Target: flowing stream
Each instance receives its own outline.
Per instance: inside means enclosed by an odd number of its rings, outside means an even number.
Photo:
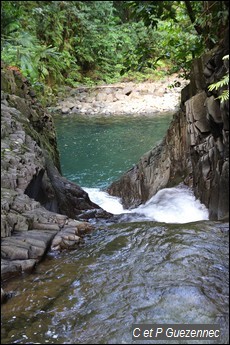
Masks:
[[[182,185],[173,188],[163,189],[144,205],[134,210],[124,210],[118,198],[111,197],[104,190],[110,182],[116,179],[163,137],[171,119],[171,115],[164,117],[133,119],[99,119],[86,122],[80,119],[56,119],[59,149],[61,153],[62,169],[65,176],[84,187],[92,200],[114,214],[121,214],[118,224],[97,224],[96,230],[85,237],[84,241],[78,249],[59,253],[49,252],[45,260],[39,265],[34,273],[9,282],[7,289],[15,291],[15,295],[2,307],[2,344],[44,344],[140,344],[144,342],[132,340],[132,323],[151,323],[218,324],[221,328],[221,339],[206,341],[167,340],[163,343],[176,344],[211,344],[228,343],[228,224],[208,220],[207,210],[194,196],[191,190]],[[155,339],[144,343],[159,343]]]

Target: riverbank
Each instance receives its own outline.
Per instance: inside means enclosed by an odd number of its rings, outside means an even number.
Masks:
[[[91,217],[98,216],[106,217],[108,215],[100,207],[89,200],[87,193],[80,187],[61,176],[60,171],[59,153],[57,149],[56,136],[52,116],[45,111],[36,99],[28,81],[17,71],[11,70],[2,62],[1,69],[1,174],[1,274],[3,288],[9,279],[32,271],[37,264],[43,259],[50,247],[56,250],[78,247],[85,233],[93,231],[93,227],[81,219],[87,219],[90,209]],[[1,299],[5,300],[7,296],[1,290]]]
[[[134,116],[138,116],[142,115],[149,116],[153,116],[157,113],[171,112],[179,109],[181,90],[188,84],[188,80],[180,78],[177,74],[174,74],[157,81],[148,81],[140,83],[127,82],[91,87],[87,87],[83,86],[78,88],[68,90],[70,96],[60,98],[56,107],[49,108],[52,112],[61,114],[65,116],[72,115],[79,115],[88,117],[103,116],[115,116],[119,115]]]
[[[2,97],[1,101],[2,117],[2,155],[1,190],[2,194],[1,249],[1,276],[4,281],[32,270],[43,258],[50,247],[66,247],[78,245],[85,232],[88,233],[88,225],[84,222],[78,223],[84,218],[83,213],[87,213],[87,217],[110,217],[106,213],[88,199],[88,195],[78,186],[68,181],[61,176],[58,170],[60,165],[56,142],[56,136],[52,116],[42,108],[28,82],[19,72],[8,69],[3,62],[1,67],[2,81]],[[86,115],[109,114],[107,110],[112,101],[114,115],[118,112],[119,107],[123,105],[120,112],[128,113],[136,94],[136,102],[140,104],[142,99],[150,99],[155,89],[159,101],[164,93],[168,95],[170,89],[166,90],[166,85],[178,83],[172,94],[179,96],[179,89],[183,86],[172,76],[163,82],[138,84],[130,83],[124,83],[99,87],[94,89],[85,87],[69,90],[70,98],[61,101],[66,109],[66,101],[72,113],[74,109],[68,102],[73,99],[80,104],[80,114]],[[90,104],[94,106],[94,112],[90,111]],[[62,109],[62,114],[67,113]],[[85,231],[79,228],[84,227]]]

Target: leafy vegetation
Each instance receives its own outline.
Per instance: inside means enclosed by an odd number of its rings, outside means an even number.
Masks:
[[[1,28],[2,58],[6,63],[19,68],[39,93],[45,95],[47,99],[52,99],[52,95],[63,85],[75,87],[80,84],[109,83],[124,79],[131,79],[156,78],[164,73],[181,72],[184,77],[188,78],[192,59],[199,56],[205,49],[209,49],[219,41],[228,21],[228,2],[222,1],[1,1]]]
[[[222,90],[221,94],[215,99],[220,99],[221,103],[222,102],[229,100],[229,87],[228,89],[229,83],[229,71],[221,80],[212,84],[208,86],[209,91],[216,90]],[[223,60],[229,59],[229,55],[225,55],[223,58]],[[227,89],[222,89],[225,88],[226,88],[227,86]]]

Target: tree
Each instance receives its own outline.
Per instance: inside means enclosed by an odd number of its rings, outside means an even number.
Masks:
[[[208,49],[212,49],[218,41],[227,25],[229,13],[228,8],[229,5],[227,1],[205,1],[201,2],[197,1],[184,1],[185,7],[186,5],[188,15],[197,33],[203,37],[205,45]]]
[[[8,63],[21,69],[35,87],[45,90],[49,97],[57,87],[65,84],[74,87],[80,83],[99,82],[111,82],[117,80],[128,71],[146,73],[153,72],[159,65],[166,66],[169,72],[182,71],[184,76],[188,77],[188,73],[192,59],[199,56],[203,52],[206,43],[208,48],[219,41],[228,20],[228,2],[224,1],[2,1],[1,24],[2,58]]]
[[[131,10],[131,17],[143,22],[148,29],[151,28],[156,31],[161,43],[157,48],[158,60],[168,58],[174,67],[174,71],[183,70],[183,75],[189,77],[188,73],[193,58],[198,57],[207,49],[213,48],[223,36],[224,29],[228,26],[229,13],[228,9],[229,3],[226,1],[127,1],[126,4]],[[143,57],[149,50],[149,46],[142,47]]]
[[[138,20],[143,20],[146,26],[156,28],[160,20],[164,20],[173,19],[177,22],[177,9],[181,7],[181,6],[186,8],[186,12],[198,35],[202,36],[206,45],[210,49],[214,45],[221,36],[228,23],[229,17],[229,1],[127,1],[126,6],[130,7],[133,18],[134,17]]]

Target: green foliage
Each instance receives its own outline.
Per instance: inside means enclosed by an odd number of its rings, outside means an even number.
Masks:
[[[205,46],[209,49],[213,48],[218,42],[224,30],[228,26],[229,14],[229,7],[228,2],[224,1],[189,1],[185,4],[190,4],[190,8],[188,9],[188,13],[193,24],[198,33],[202,38]]]
[[[131,14],[132,18],[143,21],[145,25],[145,26],[153,28],[155,27],[156,28],[158,24],[159,20],[165,20],[169,18],[175,18],[176,16],[176,8],[172,5],[173,1],[126,1],[127,5],[131,10]]]
[[[220,81],[213,83],[210,86],[209,84],[208,90],[211,91],[216,90],[223,89],[223,87],[227,86],[228,88],[229,84],[229,71]],[[227,101],[229,98],[229,87],[227,90],[223,90],[222,93],[215,99],[220,99],[221,102]],[[229,55],[225,55],[222,60],[229,59]]]
[[[65,53],[58,53],[56,47],[41,45],[35,36],[23,31],[16,34],[8,36],[4,41],[2,49],[2,59],[6,61],[10,64],[18,67],[22,70],[24,75],[29,79],[32,84],[34,84],[39,81],[48,84],[52,79],[53,83],[64,82],[63,76],[61,73],[61,69],[63,69],[71,63],[71,59],[69,55]]]
[[[167,58],[172,67],[171,71],[175,71],[182,70],[182,75],[188,79],[192,59],[201,55],[205,48],[210,49],[216,44],[222,36],[225,28],[228,26],[229,13],[228,8],[228,3],[225,1],[127,1],[126,4],[131,10],[133,19],[142,20],[147,27],[155,28],[159,43],[157,46],[157,54],[158,58]],[[148,53],[149,47],[145,44],[144,51]],[[148,54],[142,54],[148,57]]]
[[[185,10],[184,6],[177,6],[177,13],[175,19],[169,19],[166,21],[159,21],[157,33],[158,39],[161,43],[159,48],[158,55],[163,57],[164,61],[167,58],[169,66],[169,72],[172,73],[180,71],[181,72],[181,76],[187,79],[189,78],[190,70],[192,61],[195,57],[199,57],[203,51],[203,45],[202,38],[196,34],[195,30],[188,17]]]
[[[217,90],[222,87],[229,84],[229,74],[228,74],[224,76],[221,80],[217,82],[212,84],[208,87],[209,91],[211,91],[215,89],[216,90]]]
[[[75,87],[82,83],[90,85],[94,83],[110,83],[123,78],[132,78],[145,79],[159,76],[163,69],[169,73],[181,71],[184,77],[188,77],[192,59],[199,56],[202,52],[206,41],[216,43],[219,38],[228,18],[225,2],[181,1],[2,1],[1,24],[2,59],[9,64],[19,67],[35,88],[49,100],[58,86],[65,85]]]
[[[180,71],[183,77],[188,78],[190,70],[192,59],[201,55],[203,48],[203,43],[201,37],[197,35],[196,31],[187,14],[183,3],[176,4],[176,2],[171,2],[170,12],[169,9],[163,16],[165,8],[161,6],[160,9],[161,11],[159,15],[163,18],[167,17],[167,20],[162,20],[156,17],[155,28],[157,25],[157,31],[149,28],[144,29],[145,23],[143,20],[138,22],[142,29],[139,39],[135,45],[135,50],[128,54],[126,59],[124,62],[124,71],[132,70],[143,71],[147,68],[154,70],[158,69],[162,60],[168,67],[168,72],[172,73]],[[138,18],[148,2],[140,3],[135,1],[134,3],[139,6]],[[148,11],[144,13],[147,15]]]
[[[123,25],[122,35],[120,41],[122,42],[122,37],[126,38],[120,45],[121,52],[123,57],[123,61],[121,61],[123,66],[121,72],[122,76],[125,72],[132,71],[145,72],[147,68],[152,68],[154,71],[157,67],[157,60],[159,60],[159,56],[157,55],[157,51],[156,47],[158,46],[157,37],[156,33],[152,30],[145,28],[144,23],[141,21],[136,23],[128,24]]]

